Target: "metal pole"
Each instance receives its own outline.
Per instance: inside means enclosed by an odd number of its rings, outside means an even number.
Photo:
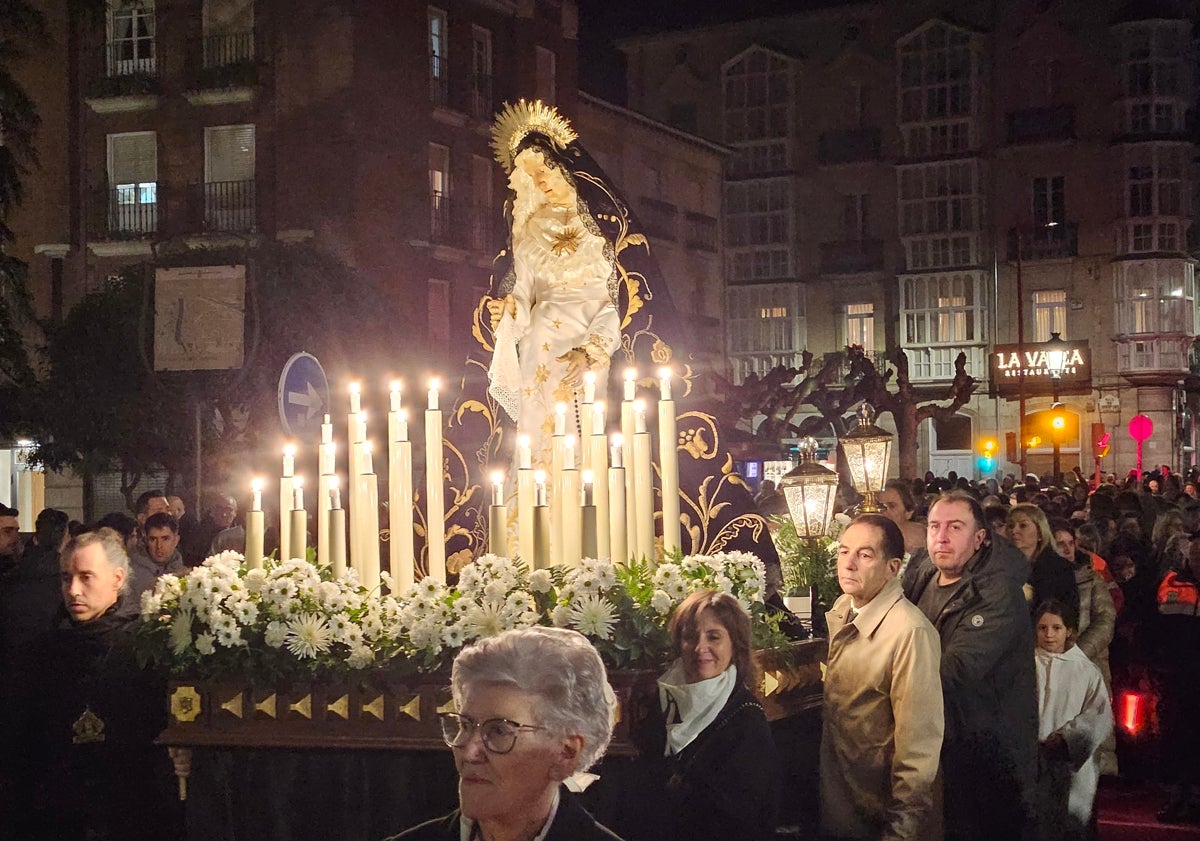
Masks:
[[[197,511],[202,511],[202,446],[201,442],[202,424],[202,401],[197,400],[195,405],[194,414],[195,458],[194,470],[195,474],[195,495],[194,504]]]
[[[1018,372],[1019,404],[1018,435],[1018,457],[1022,479],[1026,473],[1026,458],[1025,421],[1026,413],[1025,369],[1024,305],[1022,268],[1023,248],[1021,228],[1019,224],[1016,228],[1016,287],[1017,309],[1017,340],[1020,365]]]
[[[1060,461],[1061,429],[1056,426],[1052,426],[1053,430],[1053,483],[1058,483],[1061,470]],[[1058,388],[1059,390],[1059,378],[1056,376],[1052,376],[1052,388],[1053,406],[1057,407],[1059,399]],[[1051,410],[1061,415],[1062,410],[1058,408]]]

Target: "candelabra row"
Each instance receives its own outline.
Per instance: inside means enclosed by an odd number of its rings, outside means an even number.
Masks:
[[[618,433],[607,435],[605,401],[596,399],[595,373],[586,373],[579,406],[579,438],[567,432],[567,404],[556,405],[550,471],[534,470],[530,439],[522,434],[517,441],[515,499],[506,496],[507,477],[503,471],[493,471],[488,534],[492,552],[525,559],[535,569],[554,563],[577,565],[582,557],[610,557],[615,561],[655,557],[655,512],[651,437],[647,427],[645,401],[636,398],[637,370],[626,370]],[[348,520],[336,471],[336,449],[330,415],[324,415],[318,452],[317,557],[341,575],[350,561],[364,583],[374,588],[380,581],[378,484],[359,383],[350,385],[348,423]],[[415,582],[413,452],[400,381],[391,383],[388,418],[388,499],[390,515],[389,565],[396,584],[402,589]],[[429,382],[425,424],[426,470],[425,502],[428,575],[446,581],[443,427],[437,378]],[[664,552],[674,551],[681,544],[676,414],[671,392],[671,370],[659,371],[658,433]],[[307,523],[302,478],[295,473],[295,445],[285,446],[279,488],[280,558],[302,557],[307,548]],[[263,480],[252,482],[252,505],[246,516],[247,562],[253,567],[263,564],[265,517],[262,507]],[[509,535],[509,508],[515,501],[516,533]]]

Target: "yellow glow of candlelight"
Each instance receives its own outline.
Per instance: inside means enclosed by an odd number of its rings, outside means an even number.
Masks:
[[[350,383],[348,389],[349,393],[354,394],[360,394],[361,390],[361,383],[356,381]]]
[[[395,392],[400,392],[402,389],[402,381],[398,380],[392,380],[390,384],[390,391]]]
[[[637,370],[634,368],[627,368],[624,373],[624,379],[627,381],[634,381],[637,376]]]
[[[303,479],[301,475],[297,475],[292,478],[292,483],[294,489],[303,487]]]
[[[286,444],[283,449],[283,454],[290,457],[294,456],[296,452],[296,446],[293,444]]]
[[[259,478],[254,478],[251,483],[251,487],[254,492],[261,492],[264,486],[263,480]]]

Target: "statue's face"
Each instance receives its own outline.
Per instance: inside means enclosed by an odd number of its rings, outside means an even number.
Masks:
[[[552,205],[574,205],[574,191],[558,169],[547,165],[541,152],[533,149],[526,149],[517,156],[516,163],[531,179],[538,190],[543,193]]]

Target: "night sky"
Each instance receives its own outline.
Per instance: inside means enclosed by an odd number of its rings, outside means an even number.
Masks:
[[[580,0],[580,85],[585,91],[624,105],[623,55],[611,46],[614,40],[631,35],[716,24],[733,20],[798,12],[805,9],[844,4],[847,0],[712,0]]]

